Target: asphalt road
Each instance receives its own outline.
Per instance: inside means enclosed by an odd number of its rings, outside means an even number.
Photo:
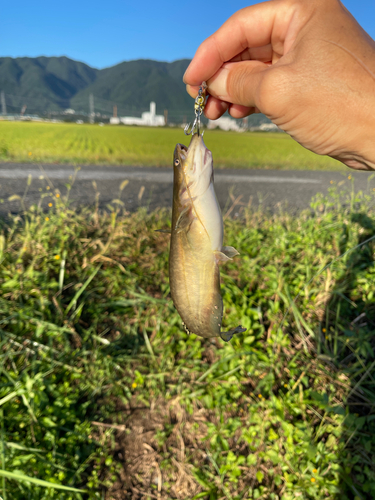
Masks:
[[[349,170],[341,172],[262,170],[229,170],[215,170],[215,188],[221,207],[228,209],[236,199],[238,204],[251,204],[256,207],[261,203],[263,207],[271,212],[282,208],[295,213],[308,207],[312,197],[319,192],[326,193],[331,186],[331,181],[342,182],[343,186],[350,187],[349,174],[355,179],[355,190],[372,189],[375,185],[375,179],[369,180],[370,173]],[[145,205],[151,210],[157,207],[170,207],[172,202],[172,169],[166,168],[127,167],[123,166],[83,166],[78,173],[72,188],[70,197],[76,206],[94,204],[96,191],[92,182],[96,183],[100,204],[103,208],[114,199],[119,198],[119,187],[124,179],[129,181],[121,196],[126,208],[131,211]],[[43,200],[44,207],[51,201],[50,193],[59,191],[63,196],[66,192],[66,184],[74,173],[74,166],[21,164],[1,163],[0,171],[0,215],[19,212],[20,208],[20,199],[8,200],[14,195],[23,196],[26,188],[25,205],[38,203],[42,195],[47,195]],[[27,186],[28,177],[31,176],[31,185]],[[233,207],[233,216],[237,209]]]

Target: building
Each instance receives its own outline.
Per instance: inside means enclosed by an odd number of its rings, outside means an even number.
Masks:
[[[110,117],[110,124],[118,124],[122,123],[126,125],[152,126],[165,126],[165,119],[164,115],[156,115],[156,106],[155,102],[150,102],[150,111],[142,113],[141,118],[137,117]]]
[[[279,127],[276,125],[272,123],[263,123],[259,126],[259,130],[263,131],[272,132],[277,132],[279,131]]]
[[[219,128],[226,131],[232,130],[233,131],[240,131],[244,130],[242,129],[237,121],[231,118],[226,116],[222,116],[216,120],[209,120],[208,123],[207,127],[208,129],[212,129]]]

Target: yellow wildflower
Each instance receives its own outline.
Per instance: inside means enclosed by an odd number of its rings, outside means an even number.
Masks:
[[[311,478],[311,482],[315,482],[317,480],[315,478]]]
[[[32,154],[32,152],[29,152],[28,155],[31,156]]]
[[[49,221],[50,220],[49,217],[45,217],[45,221]]]
[[[352,178],[352,176],[350,174],[348,177],[348,180],[351,180]]]
[[[317,469],[314,468],[312,472],[315,474],[318,472]]]
[[[263,397],[262,394],[260,394],[257,396],[261,399]]]
[[[326,328],[323,328],[322,331],[324,333],[326,333]]]
[[[56,195],[56,198],[59,198],[60,196],[60,194],[58,192]]]
[[[51,203],[49,203],[48,206],[51,207],[54,205]]]
[[[132,384],[132,388],[135,389],[137,387],[137,383],[133,382]]]
[[[60,255],[56,255],[55,254],[54,259],[59,260],[60,259]]]

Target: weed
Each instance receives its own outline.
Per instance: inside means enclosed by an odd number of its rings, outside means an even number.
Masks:
[[[116,209],[102,214],[96,208],[73,211],[64,195],[57,198],[46,185],[44,205],[31,207],[2,225],[0,240],[0,351],[1,467],[0,496],[11,499],[155,498],[258,499],[334,499],[371,498],[375,497],[374,440],[374,342],[375,312],[373,300],[375,277],[372,240],[364,243],[375,234],[372,221],[374,198],[372,192],[342,194],[332,188],[328,197],[317,196],[310,210],[295,218],[288,214],[268,215],[242,207],[241,218],[225,222],[225,244],[235,246],[242,255],[222,269],[222,289],[225,308],[223,328],[236,322],[248,329],[227,344],[218,339],[205,339],[185,333],[170,300],[167,271],[169,237],[154,230],[167,226],[171,216],[167,211],[127,213]],[[61,486],[85,491],[62,491]],[[346,251],[362,243],[356,251]]]

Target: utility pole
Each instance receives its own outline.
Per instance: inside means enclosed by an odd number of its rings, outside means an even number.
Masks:
[[[113,117],[117,117],[117,105],[114,105],[113,108]]]
[[[1,91],[1,103],[2,111],[2,115],[6,115],[7,113],[6,106],[5,95],[4,91]]]
[[[168,123],[168,109],[165,109],[164,112],[164,120],[166,126]]]
[[[95,113],[94,110],[94,97],[92,93],[90,93],[89,98],[89,111],[90,123],[93,124],[94,122]]]

